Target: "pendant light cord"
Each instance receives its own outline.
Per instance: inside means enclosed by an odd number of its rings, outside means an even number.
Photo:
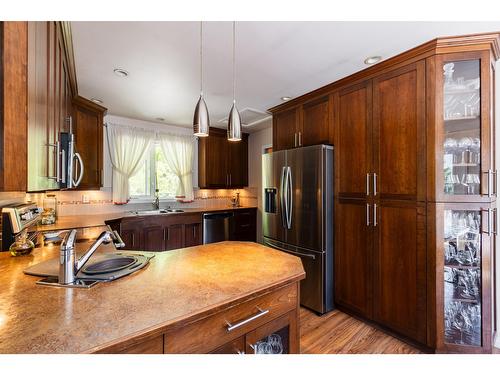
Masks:
[[[203,93],[203,21],[200,21],[200,94],[202,97]]]
[[[235,75],[235,43],[236,45],[235,38],[235,21],[233,21],[233,103],[235,103],[236,102],[235,97],[236,86]]]

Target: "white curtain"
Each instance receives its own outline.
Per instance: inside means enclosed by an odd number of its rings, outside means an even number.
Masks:
[[[186,202],[193,201],[194,197],[193,188],[193,170],[194,148],[194,137],[159,133],[158,138],[163,153],[168,166],[172,172],[178,176],[180,182],[176,195],[184,201]]]
[[[130,200],[129,191],[129,178],[133,176],[138,170],[149,148],[155,137],[155,133],[147,130],[117,125],[107,123],[107,137],[113,171],[113,202],[116,204],[125,204]]]

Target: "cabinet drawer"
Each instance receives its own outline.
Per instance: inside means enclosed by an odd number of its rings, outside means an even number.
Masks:
[[[276,291],[263,295],[242,303],[195,322],[171,331],[165,335],[165,353],[208,353],[236,339],[261,325],[279,317],[290,310],[297,308],[297,284],[295,283],[281,288]],[[246,320],[259,314],[259,310],[268,312],[229,331],[228,322],[233,325]]]

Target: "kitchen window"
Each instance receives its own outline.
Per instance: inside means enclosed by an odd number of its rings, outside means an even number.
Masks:
[[[139,169],[136,174],[129,178],[129,189],[131,200],[146,200],[150,201],[154,199],[155,190],[157,185],[159,190],[159,195],[161,199],[172,200],[176,200],[176,192],[179,187],[180,181],[177,175],[172,172],[165,159],[164,155],[158,142],[154,142],[151,146]]]

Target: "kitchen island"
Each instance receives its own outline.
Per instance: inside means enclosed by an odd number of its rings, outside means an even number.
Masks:
[[[51,287],[36,285],[37,278],[23,274],[24,268],[58,256],[58,246],[36,248],[30,256],[13,258],[7,252],[0,255],[0,353],[250,353],[255,351],[256,344],[275,332],[282,337],[284,352],[299,353],[299,281],[305,277],[301,259],[254,243],[243,242],[223,242],[157,253],[148,266],[132,275],[107,283],[101,283],[89,290]],[[112,245],[105,245],[98,252],[114,252]],[[85,250],[89,244],[78,243],[76,252]]]

